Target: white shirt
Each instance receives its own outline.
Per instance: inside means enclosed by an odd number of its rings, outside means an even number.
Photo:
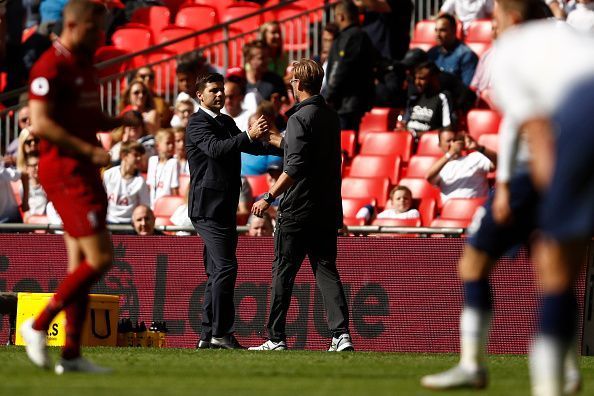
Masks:
[[[491,47],[481,56],[474,75],[470,85],[471,88],[475,88],[477,92],[477,96],[479,96],[481,92],[490,88],[491,87],[492,73],[492,66],[494,55],[494,47]]]
[[[397,213],[395,209],[386,209],[377,215],[377,219],[415,219],[420,218],[420,212],[416,209],[411,209],[405,212]]]
[[[108,199],[107,220],[110,223],[122,224],[123,223],[131,223],[132,213],[135,207],[141,204],[145,205],[149,205],[150,201],[150,197],[148,188],[144,180],[141,176],[135,176],[129,179],[124,179],[121,174],[121,166],[116,166],[104,172],[103,177],[103,182]]]
[[[19,181],[21,177],[21,173],[17,170],[13,168],[5,168],[4,166],[0,166],[0,217],[4,214],[8,215],[9,213],[13,213],[14,209],[18,211],[18,206],[16,200],[14,196],[12,187],[10,182],[14,182]]]
[[[30,215],[44,215],[46,212],[46,208],[48,201],[47,196],[40,183],[33,187],[30,183],[29,188],[29,200],[28,198],[29,211],[28,211]]]
[[[571,26],[577,30],[586,33],[594,33],[594,1],[586,4],[580,3],[576,4],[576,8],[567,16],[566,22]]]
[[[177,97],[175,101],[175,103],[176,103],[183,100],[190,100],[194,105],[194,113],[198,111],[200,104],[198,100],[194,97],[191,96],[185,92],[180,92]],[[174,128],[179,127],[181,126],[181,122],[180,117],[174,114],[170,122],[171,127]]]
[[[493,0],[446,0],[439,11],[446,13],[453,14],[462,22],[464,30],[466,31],[471,22],[476,19],[488,18],[492,13],[494,4]]]
[[[220,114],[215,113],[209,109],[205,107],[201,106],[198,107],[213,118],[215,118]],[[246,127],[246,129],[242,130],[243,131],[246,133],[250,141],[251,143],[252,141],[252,139],[250,135],[249,136],[249,132]],[[240,130],[242,129],[240,128],[239,128]]]
[[[148,165],[147,178],[146,182],[150,189],[150,204],[152,209],[154,209],[155,202],[161,197],[168,195],[171,195],[171,189],[179,187],[178,167],[176,158],[170,158],[165,163],[159,162],[159,157],[155,155],[149,158]]]
[[[445,164],[439,173],[438,185],[441,191],[441,198],[443,203],[451,198],[469,198],[484,197],[488,195],[488,189],[487,174],[493,167],[493,163],[485,156],[478,152],[473,152],[465,156],[451,160]]]
[[[242,131],[247,131],[248,129],[249,120],[250,116],[254,113],[252,113],[245,109],[242,109],[241,113],[237,116],[233,117],[229,114],[225,108],[221,109],[221,113],[231,116],[235,122],[238,128]]]

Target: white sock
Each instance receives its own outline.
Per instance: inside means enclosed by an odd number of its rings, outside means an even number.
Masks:
[[[529,357],[532,392],[532,396],[561,396],[563,387],[563,370],[565,358],[566,345],[553,337],[540,335],[533,342]]]
[[[572,340],[567,349],[564,360],[564,394],[574,394],[578,392],[580,388],[581,382],[581,375],[579,365],[579,355],[577,351],[577,340]]]
[[[491,313],[487,311],[483,311],[478,309],[465,306],[463,309],[460,320],[460,333],[461,347],[460,366],[470,371],[475,371],[484,366],[484,357],[488,333],[490,325]]]

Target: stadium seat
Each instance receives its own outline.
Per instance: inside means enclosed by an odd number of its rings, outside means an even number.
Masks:
[[[390,183],[388,178],[363,178],[347,177],[343,179],[341,192],[343,198],[360,198],[375,199],[378,207],[382,208],[385,206],[388,195],[388,191]]]
[[[149,6],[147,7],[138,8],[134,10],[130,19],[130,22],[143,24],[149,26],[151,29],[154,37],[156,37],[160,31],[170,23],[171,12],[166,6]]]
[[[261,8],[261,6],[255,3],[247,2],[243,2],[239,1],[231,4],[227,6],[221,19],[225,22],[250,14],[258,12]],[[244,33],[247,33],[258,29],[262,22],[262,15],[256,15],[234,23],[231,26],[240,30]]]
[[[435,131],[429,131],[424,133],[420,136],[417,148],[416,154],[422,156],[442,156],[445,154],[439,146],[439,132]]]
[[[186,2],[186,0],[162,0],[162,2],[170,11],[174,16],[182,4]],[[223,1],[221,0],[217,0],[221,2]]]
[[[418,206],[421,217],[421,221],[423,226],[430,226],[432,222],[436,215],[437,209],[437,200],[431,197],[427,197],[419,200],[421,201]]]
[[[216,9],[213,5],[199,4],[186,4],[180,8],[175,18],[175,24],[178,26],[190,28],[198,31],[209,28],[219,23],[218,15]]]
[[[360,209],[367,205],[371,205],[375,207],[375,199],[363,198],[342,198],[343,216],[343,221],[347,226],[352,225],[365,225],[365,219],[357,219],[356,216]]]
[[[491,44],[493,37],[493,30],[492,23],[491,19],[476,19],[470,23],[466,33],[464,41],[468,44],[469,43],[484,43]]]
[[[97,49],[94,56],[94,62],[95,64],[107,61],[118,57],[127,55],[129,52],[126,50],[118,48],[114,46],[102,46]],[[99,76],[100,78],[109,76],[117,74],[125,71],[131,68],[131,64],[129,60],[125,60],[127,61],[118,62],[114,64],[98,69]]]
[[[501,115],[497,112],[493,110],[481,109],[473,109],[468,112],[467,119],[467,125],[469,134],[477,141],[481,134],[489,133],[498,133],[499,127],[501,120]]]
[[[185,198],[178,196],[168,195],[170,196],[164,196],[160,198],[155,202],[154,213],[156,217],[165,217],[170,218],[177,208],[185,203]]]
[[[403,163],[407,163],[409,160],[411,155],[413,143],[413,139],[411,134],[407,132],[378,132],[367,134],[361,147],[360,154],[371,155],[381,155],[400,156]]]
[[[227,7],[232,4],[236,3],[236,0],[219,0],[215,1],[211,0],[187,0],[183,5],[198,4],[207,5],[215,8],[217,13],[218,20],[221,21]]]
[[[374,108],[363,116],[359,129],[360,132],[367,132],[371,131],[375,132],[392,131],[395,126],[397,113],[398,111],[392,108],[381,108],[377,107]]]
[[[111,132],[100,132],[96,134],[98,139],[100,142],[103,148],[108,151],[111,149],[112,143],[112,136]]]
[[[404,227],[421,227],[421,219],[375,219],[372,223],[372,225],[381,226]]]
[[[341,147],[343,152],[345,152],[348,158],[352,158],[355,153],[355,131],[351,130],[342,130],[341,133]]]
[[[189,35],[195,32],[195,30],[190,28],[173,25],[168,25],[159,33],[157,41],[160,44],[185,36]],[[172,51],[179,55],[191,52],[195,50],[199,47],[199,40],[198,36],[194,36],[182,41],[166,46],[165,49]]]
[[[269,187],[267,181],[267,174],[261,175],[252,175],[246,176],[252,190],[252,196],[256,197],[268,191]]]
[[[354,177],[389,178],[392,185],[396,185],[400,177],[400,163],[401,161],[399,156],[367,155],[358,155],[353,158],[350,169],[349,176]]]
[[[166,95],[167,92],[172,92],[175,84],[176,76],[176,53],[165,49],[161,49],[150,53],[146,56],[146,64],[150,64],[155,74],[155,91],[160,95]]]
[[[440,196],[439,189],[430,183],[424,178],[402,178],[399,183],[399,185],[408,187],[412,193],[413,199],[431,198],[436,199],[439,203]]]
[[[181,197],[185,197],[188,195],[190,186],[190,175],[183,174],[182,176],[180,173],[179,178],[179,194]]]
[[[297,15],[306,13],[307,8],[296,4],[289,4],[273,12],[276,16],[275,20],[280,21],[283,35],[283,48],[287,51],[303,51],[309,48],[309,19],[306,15],[296,16]]]
[[[488,134],[484,134],[479,137],[478,142],[479,145],[482,145],[496,152],[498,152],[498,145],[499,135],[490,133]]]
[[[437,218],[432,221],[431,226],[431,227],[446,228],[467,228],[470,224],[470,220],[445,219],[441,218]]]
[[[131,52],[136,52],[142,49],[145,49],[149,47],[153,44],[153,38],[151,30],[148,26],[143,26],[139,24],[135,24],[133,25],[126,25],[116,30],[112,36],[112,41],[115,47]]]
[[[413,155],[410,159],[407,170],[406,177],[411,178],[409,177],[420,178],[425,178],[428,171],[431,167],[440,157],[434,156],[429,156]]]
[[[450,198],[443,205],[440,216],[444,219],[467,220],[471,220],[476,210],[483,205],[487,198]]]
[[[293,4],[301,6],[309,10],[311,10],[319,8],[324,6],[326,1],[322,0],[298,0]],[[322,20],[323,16],[323,10],[319,10],[321,11],[315,13],[310,16],[311,19],[312,17],[312,22],[317,22]]]
[[[422,20],[417,22],[414,29],[410,44],[410,49],[416,48],[420,48],[426,51],[437,44],[435,37],[435,28],[436,20]],[[459,21],[457,21],[456,35],[459,39],[463,39],[463,32],[462,23]]]
[[[155,219],[155,226],[168,226],[173,225],[173,224],[170,219],[170,216],[156,216]]]

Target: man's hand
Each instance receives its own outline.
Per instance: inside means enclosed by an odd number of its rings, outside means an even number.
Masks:
[[[126,112],[121,118],[124,126],[139,127],[141,123],[139,119],[137,117],[136,118],[132,112]]]
[[[464,134],[466,135],[464,136],[466,148],[471,151],[474,151],[479,149],[479,145],[478,144],[474,138],[468,134]]]
[[[460,157],[463,149],[464,149],[464,140],[460,139],[462,140],[455,140],[451,142],[448,153],[449,153],[451,157],[449,158],[453,159],[456,159]]]
[[[264,116],[260,116],[257,121],[253,123],[249,131],[249,135],[252,140],[257,140],[263,138],[268,138],[269,129],[268,125]]]
[[[493,200],[492,209],[493,218],[497,224],[502,225],[509,224],[513,220],[512,215],[510,204],[510,195],[509,188],[507,183],[498,183],[495,190],[495,195]]]
[[[91,162],[95,165],[102,167],[109,165],[111,160],[110,154],[102,148],[98,147],[93,147],[90,157]]]
[[[252,206],[251,213],[258,217],[263,217],[263,213],[271,206],[263,199],[261,199]]]

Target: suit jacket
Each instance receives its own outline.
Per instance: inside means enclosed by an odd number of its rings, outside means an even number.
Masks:
[[[189,218],[209,218],[224,224],[235,224],[241,183],[240,175],[241,165],[241,151],[253,154],[280,154],[276,148],[257,141],[250,142],[247,133],[240,131],[231,117],[223,114],[219,115],[216,120],[201,109],[190,117],[186,131],[185,144],[190,171],[190,186],[188,202]]]

